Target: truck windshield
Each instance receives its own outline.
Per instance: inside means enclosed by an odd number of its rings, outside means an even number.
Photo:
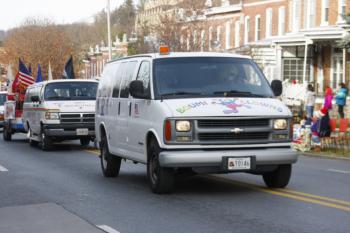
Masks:
[[[0,105],[4,105],[6,101],[6,96],[8,95],[4,94],[0,94]]]
[[[92,82],[55,82],[57,83],[52,83],[48,84],[45,88],[44,95],[44,99],[47,100],[63,101],[72,100],[95,100],[96,98],[97,86],[99,84]]]
[[[249,59],[242,58],[220,57],[183,57],[179,58],[163,58],[154,60],[154,77],[155,95],[156,99],[178,98],[209,97],[250,97],[254,98],[265,97],[274,97],[273,93],[268,82],[256,64]]]

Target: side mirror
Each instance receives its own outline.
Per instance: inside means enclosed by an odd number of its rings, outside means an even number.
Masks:
[[[130,83],[129,88],[130,95],[135,98],[143,99],[148,98],[148,94],[144,92],[143,82],[138,80],[135,80]]]
[[[31,96],[31,101],[34,102],[40,102],[40,100],[39,96]]]
[[[277,97],[282,95],[283,90],[282,81],[278,80],[273,80],[271,84],[271,87],[275,96]]]

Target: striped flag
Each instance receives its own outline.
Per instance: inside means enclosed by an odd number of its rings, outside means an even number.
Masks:
[[[19,84],[21,89],[23,90],[27,89],[27,87],[35,83],[35,79],[31,76],[27,68],[23,62],[19,58],[19,69],[18,73],[19,77]]]

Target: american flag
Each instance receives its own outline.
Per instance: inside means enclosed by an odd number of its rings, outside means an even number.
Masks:
[[[21,89],[25,89],[29,86],[35,83],[35,79],[30,75],[30,73],[25,65],[20,58],[19,63],[19,69],[18,73],[19,77],[19,84],[21,88]]]

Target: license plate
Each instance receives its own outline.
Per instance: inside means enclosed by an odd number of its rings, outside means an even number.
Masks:
[[[251,157],[240,157],[238,158],[228,158],[227,164],[228,166],[228,170],[232,171],[239,170],[250,170],[252,165],[251,164]]]
[[[84,136],[88,135],[88,129],[82,128],[78,129],[76,129],[76,135],[80,136]]]

